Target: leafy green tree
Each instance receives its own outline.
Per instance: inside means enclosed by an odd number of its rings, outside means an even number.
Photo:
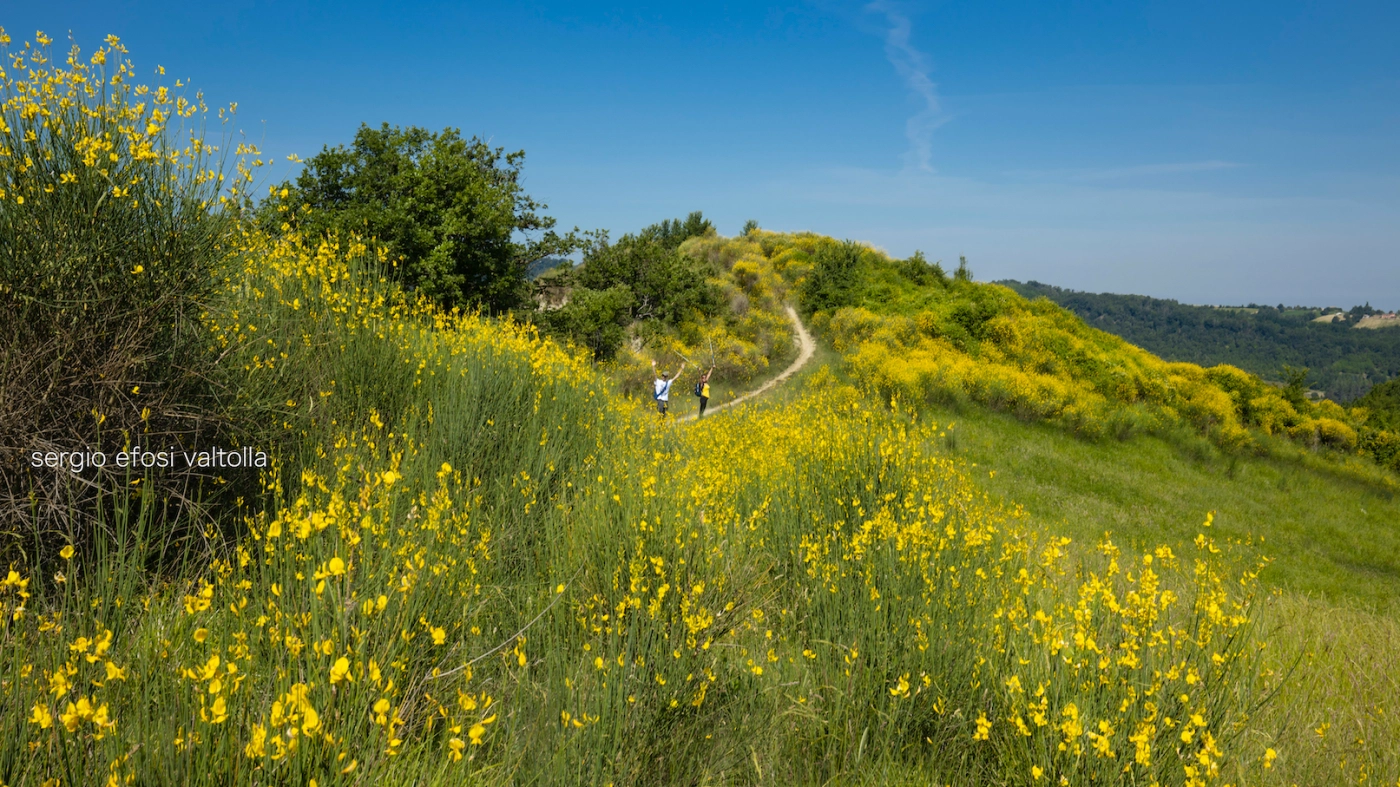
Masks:
[[[971,282],[973,278],[973,274],[967,264],[966,256],[960,256],[960,263],[954,274],[954,280],[962,282]]]
[[[541,326],[550,334],[571,340],[591,351],[595,359],[602,361],[613,359],[625,340],[627,327],[630,323],[630,309],[633,298],[628,287],[620,284],[604,290],[594,290],[583,287],[575,288],[570,294],[570,301],[559,309],[541,312],[538,319]]]
[[[715,229],[710,221],[704,218],[701,210],[689,213],[685,220],[675,219],[668,219],[645,228],[638,234],[641,238],[653,240],[672,249],[678,248],[686,240],[692,237],[700,237],[713,234]]]
[[[1400,434],[1400,377],[1375,386],[1353,404],[1358,407],[1365,407],[1369,412],[1367,425],[1380,429],[1384,429]]]
[[[542,258],[567,255],[581,246],[577,229],[562,235],[554,231],[556,220],[540,213],[548,207],[527,196],[520,181],[524,151],[507,153],[475,137],[464,140],[456,128],[434,133],[418,127],[399,128],[386,123],[377,129],[362,124],[350,146],[327,147],[309,160],[296,180],[274,188],[259,210],[261,222],[270,230],[293,229],[313,237],[332,232],[373,237],[389,247],[404,283],[447,307],[480,307],[494,313],[529,306],[528,266]]]
[[[801,301],[803,308],[809,313],[852,305],[856,302],[861,281],[861,265],[865,250],[858,242],[848,240],[840,243],[823,243],[813,256],[813,267],[802,286]]]
[[[741,235],[748,235],[759,229],[759,224],[757,220],[753,219],[748,219],[744,224],[741,231]]]
[[[708,281],[701,263],[680,253],[676,248],[645,233],[639,236],[627,235],[613,245],[604,241],[593,245],[585,255],[583,263],[574,273],[576,285],[584,288],[600,290],[622,285],[633,295],[628,312],[632,322],[653,320],[675,325],[693,311],[710,317],[718,312],[721,294]]]
[[[939,262],[929,263],[922,251],[917,251],[909,258],[898,262],[901,273],[914,284],[921,286],[936,284],[942,285],[947,283],[947,275]]]
[[[613,358],[625,339],[627,327],[635,326],[636,333],[645,340],[665,325],[675,326],[693,316],[714,316],[721,308],[721,293],[709,280],[704,264],[679,252],[679,247],[687,238],[713,234],[713,225],[698,211],[690,213],[685,220],[673,219],[650,225],[637,234],[629,234],[612,244],[603,232],[586,243],[583,264],[551,280],[550,287],[569,287],[569,302],[560,309],[542,312],[537,321],[551,335],[588,347],[599,361]]]
[[[1306,404],[1307,381],[1310,371],[1307,367],[1298,368],[1286,364],[1281,368],[1285,383],[1284,396],[1294,407],[1301,410]]]

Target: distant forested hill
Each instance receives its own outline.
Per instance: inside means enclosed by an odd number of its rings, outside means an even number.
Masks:
[[[533,280],[537,278],[544,273],[565,264],[572,265],[572,260],[565,257],[553,256],[547,256],[533,262],[528,265],[526,275],[528,279]]]
[[[1321,308],[1257,306],[1234,308],[1185,305],[1175,301],[1142,296],[1079,292],[1036,282],[1000,281],[1028,299],[1043,296],[1078,315],[1090,325],[1119,336],[1167,360],[1192,362],[1203,365],[1230,364],[1270,380],[1282,380],[1282,366],[1309,367],[1308,385],[1326,392],[1329,397],[1346,403],[1362,395],[1374,385],[1400,376],[1400,328],[1355,329],[1356,321],[1375,310],[1359,306],[1330,323],[1313,321],[1324,313]]]

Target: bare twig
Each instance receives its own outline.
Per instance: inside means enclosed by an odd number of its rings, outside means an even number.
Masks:
[[[439,679],[461,671],[500,651],[511,643],[515,641],[555,606],[564,593],[557,592],[549,604],[519,630],[490,650],[485,652],[460,666],[430,677],[429,679]],[[566,589],[572,583],[573,578],[568,582],[564,583]]]

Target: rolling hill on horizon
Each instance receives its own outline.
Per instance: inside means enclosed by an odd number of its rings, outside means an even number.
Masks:
[[[1309,369],[1308,385],[1345,404],[1358,398],[1375,385],[1400,376],[1400,331],[1355,329],[1362,320],[1380,312],[1367,306],[1356,307],[1331,322],[1317,321],[1328,308],[1264,306],[1223,307],[1191,305],[1149,296],[1082,292],[1037,282],[998,281],[1026,298],[1044,297],[1072,312],[1093,327],[1112,333],[1169,361],[1189,362],[1207,366],[1228,363],[1272,381],[1284,379],[1284,367]]]

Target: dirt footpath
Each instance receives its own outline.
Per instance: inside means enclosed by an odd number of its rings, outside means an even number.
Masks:
[[[734,399],[708,408],[707,415],[726,408],[737,405],[749,399],[762,395],[785,381],[805,366],[815,354],[815,343],[793,307],[788,305],[786,311],[795,329],[799,345],[799,355],[792,364],[779,374],[756,389]],[[698,416],[693,413],[679,420],[693,420]]]

